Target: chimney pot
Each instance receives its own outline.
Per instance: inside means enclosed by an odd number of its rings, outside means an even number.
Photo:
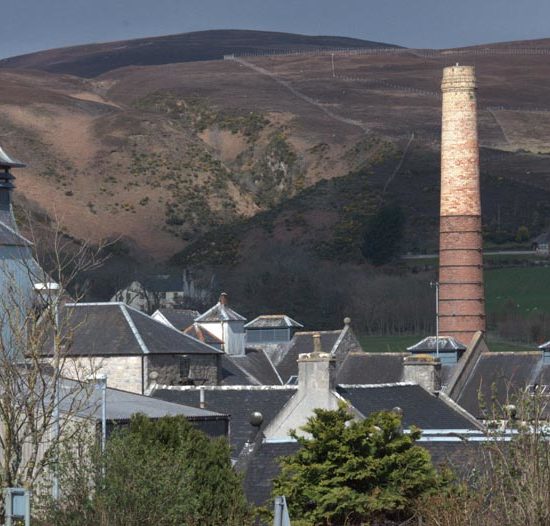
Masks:
[[[321,337],[320,333],[317,333],[313,334],[313,352],[316,353],[322,353],[322,350]]]
[[[220,304],[225,305],[229,304],[228,303],[228,294],[224,292],[222,292],[219,299]]]

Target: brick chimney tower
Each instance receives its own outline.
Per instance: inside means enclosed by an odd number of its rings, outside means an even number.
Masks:
[[[451,336],[468,346],[476,331],[485,331],[485,307],[484,296],[479,169],[479,151],[477,131],[476,86],[474,67],[457,65],[443,69],[442,92],[441,186],[440,215],[439,290],[439,323],[441,335]]]

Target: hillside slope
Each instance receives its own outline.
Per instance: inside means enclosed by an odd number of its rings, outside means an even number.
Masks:
[[[479,84],[479,115],[485,228],[512,231],[524,224],[534,233],[545,227],[550,201],[550,104],[546,103],[550,80],[547,41],[425,53],[401,48],[391,52],[337,51],[332,72],[331,53],[304,53],[291,56],[260,56],[235,60],[196,61],[144,66],[135,64],[111,70],[113,44],[104,52],[79,48],[77,60],[110,63],[109,70],[94,78],[26,69],[33,64],[20,62],[20,68],[0,68],[0,140],[7,151],[29,163],[16,184],[32,206],[59,217],[68,233],[78,238],[122,237],[139,257],[164,259],[186,249],[182,262],[195,258],[220,240],[227,224],[236,225],[230,239],[239,238],[231,247],[232,259],[245,259],[256,246],[302,247],[321,257],[357,259],[360,234],[368,218],[382,202],[398,202],[407,214],[406,250],[433,250],[437,235],[440,108],[439,87],[442,67],[457,62],[476,64]],[[210,44],[234,51],[234,41],[215,38]],[[74,51],[54,51],[69,56]]]
[[[395,47],[390,44],[386,44],[345,37],[329,36],[314,36],[275,32],[243,30],[209,30],[165,36],[69,47],[28,54],[0,60],[0,68],[22,68],[69,74],[84,77],[94,77],[111,70],[123,67],[137,65],[144,66],[195,61],[218,60],[230,53],[248,53],[289,50],[304,51],[313,49]]]

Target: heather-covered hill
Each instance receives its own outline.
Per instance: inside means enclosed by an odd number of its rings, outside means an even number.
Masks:
[[[299,51],[339,48],[358,48],[397,47],[392,45],[352,38],[333,36],[314,36],[277,32],[242,30],[209,30],[165,36],[69,47],[38,52],[0,60],[0,68],[22,68],[69,74],[84,77],[94,77],[111,70],[128,66],[145,66],[196,61],[220,60],[225,54],[236,53],[251,53],[288,50]]]
[[[434,250],[437,236],[440,104],[438,93],[442,67],[456,62],[476,64],[479,84],[479,111],[484,217],[487,232],[511,235],[523,224],[534,234],[546,227],[550,188],[550,105],[546,102],[550,81],[550,65],[545,41],[510,43],[439,52],[398,49],[390,52],[336,51],[332,71],[331,52],[144,65],[136,58],[93,78],[28,69],[49,62],[5,62],[0,71],[0,140],[7,151],[29,163],[16,183],[30,205],[60,219],[68,233],[76,238],[121,237],[136,258],[163,260],[176,254],[179,263],[229,264],[248,260],[256,251],[279,246],[286,250],[304,250],[320,261],[360,261],[358,248],[365,223],[383,202],[397,203],[406,211],[407,227],[403,250]],[[78,60],[110,62],[114,43],[107,50],[79,48]],[[201,36],[231,52],[239,50],[234,40],[212,32]],[[72,57],[73,48],[62,52]]]

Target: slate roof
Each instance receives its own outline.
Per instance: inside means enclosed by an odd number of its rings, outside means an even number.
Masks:
[[[244,356],[231,356],[230,359],[243,369],[261,385],[281,385],[282,381],[275,368],[266,354],[262,349],[252,349],[246,348]]]
[[[264,426],[269,423],[296,392],[296,388],[289,387],[257,386],[225,386],[221,387],[204,387],[204,394],[207,409],[224,414],[230,415],[230,443],[235,457],[240,453],[245,443],[255,431],[254,427],[250,425],[249,420],[250,414],[255,411],[261,412],[264,418]],[[192,406],[199,407],[200,399],[200,389],[194,388],[189,389],[183,388],[159,388],[151,395],[156,398]]]
[[[158,312],[175,328],[181,331],[183,331],[192,325],[193,325],[195,318],[199,317],[199,312],[195,310],[185,309],[158,309],[157,313]]]
[[[290,456],[296,453],[300,447],[298,443],[294,442],[284,442],[276,443],[262,442],[257,448],[251,456],[250,460],[245,473],[243,483],[245,494],[250,502],[256,506],[265,505],[271,498],[272,481],[280,473],[280,461],[281,457]]]
[[[303,328],[303,325],[289,317],[285,315],[261,315],[245,325],[246,329],[276,328]]]
[[[237,313],[225,304],[218,302],[218,303],[194,320],[197,322],[205,322],[228,321],[246,321],[246,318]]]
[[[17,230],[13,227],[14,223],[13,216],[9,210],[0,210],[0,246],[29,247],[33,246],[31,242],[17,232]]]
[[[123,303],[98,303],[67,304],[61,309],[60,316],[62,330],[71,331],[69,355],[92,356],[131,356],[149,354],[222,354],[220,351],[157,321],[145,314]],[[46,346],[47,350],[52,346]]]
[[[512,401],[514,394],[536,384],[540,386],[546,386],[546,391],[550,393],[550,364],[544,362],[543,353],[539,351],[519,351],[521,352],[485,353],[480,356],[470,376],[456,397],[456,402],[478,418],[486,418],[492,416],[494,399],[500,407]],[[483,402],[480,404],[480,395]]]
[[[436,351],[438,338],[435,336],[429,336],[414,345],[407,348],[407,351],[416,353],[421,352],[429,352]],[[439,351],[464,351],[467,347],[463,344],[452,337],[448,336],[439,336]]]
[[[403,412],[403,423],[406,428],[414,424],[422,429],[471,429],[475,426],[470,421],[437,397],[429,393],[418,385],[413,384],[405,385],[381,385],[365,385],[357,386],[339,385],[337,389],[338,393],[345,398],[366,417],[370,414],[378,411],[391,410],[395,407],[400,407]]]
[[[337,382],[340,384],[365,384],[388,383],[401,382],[403,375],[403,359],[411,353],[382,353],[350,352],[344,359],[337,371]]]
[[[259,385],[258,381],[252,377],[242,368],[236,363],[225,353],[221,357],[220,366],[221,364],[221,378],[220,385],[232,385],[236,386],[240,385],[244,386],[249,385]]]
[[[0,167],[5,167],[9,168],[16,167],[25,167],[26,165],[20,161],[17,160],[10,156],[0,147]]]
[[[298,366],[297,361],[300,354],[313,352],[313,334],[319,333],[321,337],[321,345],[324,352],[330,352],[341,333],[340,329],[333,331],[303,332],[296,332],[290,343],[286,344],[281,344],[277,346],[286,351],[279,362],[272,356],[271,358],[283,382],[286,383],[291,377],[298,374]]]
[[[182,415],[191,420],[221,418],[226,419],[227,415],[208,410],[152,398],[148,396],[141,395],[107,387],[106,400],[106,405],[107,419],[112,420],[129,420],[131,416],[137,413],[141,413],[150,418],[160,418],[164,416],[171,416]],[[87,403],[88,407],[88,411],[81,411],[88,416],[92,416],[98,419],[101,419],[101,393],[99,389],[94,389]]]

